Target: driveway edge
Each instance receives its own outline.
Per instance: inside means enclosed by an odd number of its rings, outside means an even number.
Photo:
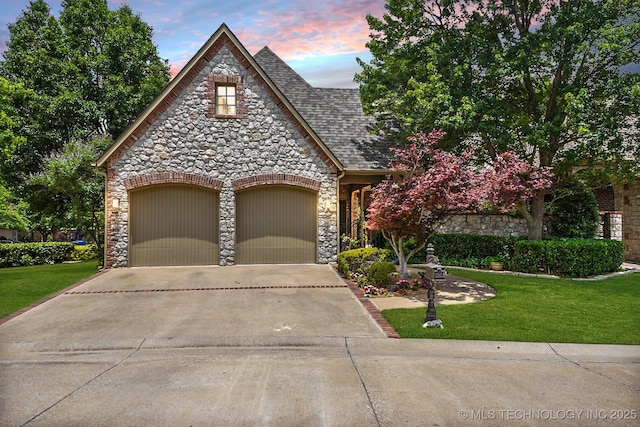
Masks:
[[[401,338],[401,337],[388,321],[384,317],[381,312],[370,299],[365,297],[363,292],[356,283],[343,277],[339,272],[336,265],[332,265],[334,270],[341,280],[345,282],[354,295],[374,320],[377,323],[388,338]]]

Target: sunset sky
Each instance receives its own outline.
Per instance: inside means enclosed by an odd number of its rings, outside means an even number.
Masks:
[[[365,18],[368,13],[380,17],[384,11],[385,0],[334,0],[312,1],[286,0],[234,0],[230,1],[178,0],[108,0],[109,8],[115,9],[125,2],[154,29],[154,41],[158,47],[160,56],[170,62],[172,74],[177,73],[222,23],[226,23],[248,50],[253,54],[266,45],[282,58],[311,84],[318,87],[356,87],[352,77],[360,70],[354,58],[371,59],[364,44],[368,41],[369,29]],[[3,0],[0,12],[0,50],[4,51],[9,34],[7,24],[15,22],[29,4],[29,0]],[[59,16],[61,0],[47,0],[54,15]]]

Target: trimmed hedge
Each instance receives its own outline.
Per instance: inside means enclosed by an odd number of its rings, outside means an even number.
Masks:
[[[513,270],[530,273],[550,273],[565,277],[584,277],[618,271],[624,259],[624,250],[622,242],[614,240],[586,239],[552,239],[554,240],[530,241],[520,241],[515,244],[515,253],[511,265]]]
[[[514,246],[516,242],[527,239],[523,236],[497,236],[465,234],[436,234],[429,239],[429,243],[433,244],[435,250],[435,254],[441,261],[445,259],[462,260],[475,259],[479,260],[490,257],[501,257],[507,259],[512,257],[514,253]],[[413,256],[409,263],[424,263],[426,259],[426,247]],[[405,254],[411,247],[415,247],[415,243],[410,240],[405,248]]]
[[[48,242],[44,243],[27,243],[5,244],[0,245],[0,267],[23,266],[58,263],[65,261],[70,259],[74,250],[74,243],[64,242]]]
[[[370,265],[378,261],[384,261],[389,260],[393,252],[387,249],[371,248],[360,248],[341,252],[338,256],[338,269],[346,278],[353,278],[353,274],[362,275],[367,274]]]

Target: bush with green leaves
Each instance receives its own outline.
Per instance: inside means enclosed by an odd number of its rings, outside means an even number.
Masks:
[[[378,287],[385,287],[389,285],[391,278],[391,274],[396,273],[396,268],[394,264],[390,262],[381,261],[377,261],[372,264],[369,268],[367,274],[368,284]]]
[[[516,243],[514,256],[511,265],[514,270],[529,273],[551,273],[566,277],[584,277],[618,271],[624,259],[624,250],[622,242],[615,240],[587,239],[554,239],[538,241],[520,241]]]
[[[71,259],[74,248],[73,243],[63,242],[47,242],[45,243],[32,243],[4,244],[0,245],[0,267],[23,266],[59,263]]]
[[[548,208],[551,234],[555,237],[578,238],[589,239],[595,237],[599,220],[598,205],[595,196],[592,191],[587,188],[585,184],[575,179],[566,180],[555,187],[553,193],[554,201]]]
[[[98,259],[99,257],[97,245],[93,244],[82,245],[84,246],[75,245],[73,251],[71,255],[70,260],[77,261],[81,261],[94,259]]]
[[[526,237],[520,236],[498,236],[466,234],[436,234],[428,240],[434,246],[435,254],[443,264],[444,260],[461,262],[465,260],[470,260],[475,259],[479,261],[473,267],[477,267],[483,259],[491,257],[494,258],[501,258],[505,261],[509,260],[513,255],[514,251],[514,245],[516,241],[526,240]],[[426,248],[416,254],[410,263],[424,263],[426,260]],[[407,243],[406,252],[416,243],[410,239]],[[457,263],[449,265],[461,265]]]
[[[338,256],[338,269],[345,277],[351,279],[357,276],[365,276],[370,266],[377,261],[384,261],[389,260],[393,252],[387,249],[371,248],[360,248],[341,252]]]

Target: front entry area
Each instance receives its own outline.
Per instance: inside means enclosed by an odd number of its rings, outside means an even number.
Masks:
[[[146,186],[129,192],[129,266],[160,266],[217,265],[219,261],[219,192],[199,186],[176,184]]]
[[[316,192],[295,186],[281,185],[268,185],[250,188],[236,192],[236,235],[235,258],[236,264],[276,264],[317,263],[317,210],[318,196]]]

